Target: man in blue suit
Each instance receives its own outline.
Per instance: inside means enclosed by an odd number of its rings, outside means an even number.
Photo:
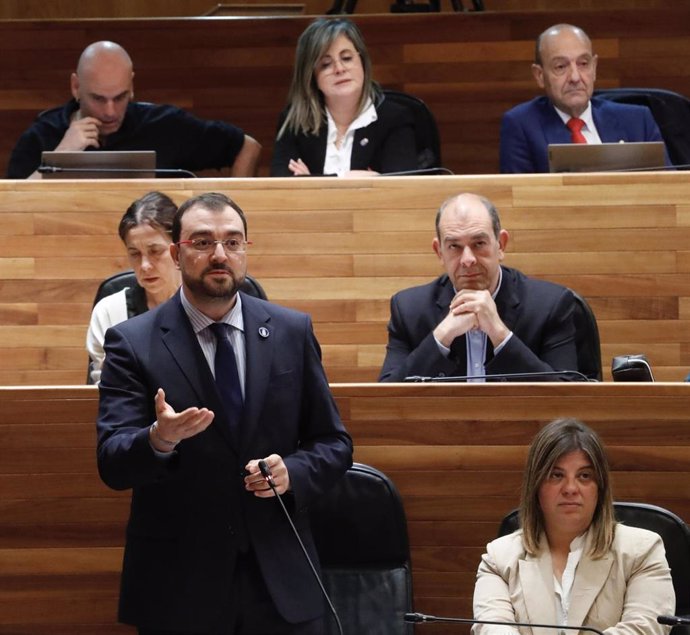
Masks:
[[[182,204],[174,220],[171,252],[182,274],[182,289],[165,304],[107,330],[98,419],[98,470],[105,483],[115,489],[133,489],[122,573],[119,620],[137,626],[141,635],[227,635],[320,634],[324,600],[295,535],[257,464],[265,460],[305,547],[318,567],[307,511],[309,503],[329,489],[352,464],[352,446],[329,389],[309,316],[237,292],[246,274],[247,223],[241,208],[223,194],[203,194]]]
[[[664,141],[649,109],[643,106],[620,104],[592,97],[596,77],[597,55],[593,54],[591,41],[584,31],[572,25],[557,24],[544,31],[537,39],[532,72],[539,87],[544,90],[545,95],[519,105],[505,113],[502,120],[500,138],[500,172],[505,173],[536,173],[549,171],[547,148],[549,144],[575,141],[585,143],[648,141]]]

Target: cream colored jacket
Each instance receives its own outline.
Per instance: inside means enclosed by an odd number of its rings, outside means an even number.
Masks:
[[[610,552],[604,558],[593,560],[589,555],[589,535],[581,559],[577,567],[570,599],[568,624],[572,626],[589,626],[612,635],[666,635],[670,629],[657,623],[656,617],[661,614],[673,614],[675,609],[675,595],[662,541],[658,535],[650,531],[618,524]],[[474,619],[550,624],[557,623],[556,601],[552,563],[546,539],[542,538],[539,557],[526,555],[522,542],[522,531],[518,531],[490,542],[479,566],[474,594]],[[477,625],[473,627],[473,635],[554,635],[553,629]],[[576,635],[576,631],[566,630],[565,635]]]

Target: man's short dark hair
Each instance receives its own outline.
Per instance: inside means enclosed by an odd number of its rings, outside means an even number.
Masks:
[[[181,233],[181,220],[184,214],[190,209],[196,206],[212,211],[222,211],[227,207],[234,209],[241,218],[246,239],[248,235],[248,231],[246,217],[239,205],[230,198],[222,193],[211,192],[201,194],[191,198],[184,202],[179,208],[173,220],[172,233],[172,238],[174,243],[179,242]]]

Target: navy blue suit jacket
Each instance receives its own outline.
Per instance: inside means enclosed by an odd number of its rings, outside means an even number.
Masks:
[[[351,170],[373,170],[380,173],[414,170],[418,168],[413,118],[409,110],[384,98],[376,107],[378,119],[370,125],[355,131],[351,159]],[[312,175],[322,175],[326,155],[327,135],[328,127],[326,122],[321,128],[318,135],[295,134],[287,131],[275,143],[270,176],[293,176],[288,167],[289,160],[301,158],[308,167]],[[285,117],[287,109],[281,116],[278,126],[279,131]]]
[[[548,145],[554,143],[571,143],[571,134],[551,103],[546,97],[542,96],[516,106],[504,114],[501,125],[500,140],[500,173],[542,173],[549,172],[547,149]],[[593,97],[591,101],[594,122],[602,142],[664,141],[649,109],[644,106],[621,104]]]
[[[101,378],[98,423],[98,468],[104,482],[114,489],[133,489],[123,568],[119,615],[121,621],[158,630],[209,632],[225,619],[235,559],[240,551],[252,547],[277,610],[289,623],[316,619],[323,612],[323,598],[289,525],[274,498],[260,499],[243,489],[243,470],[248,460],[276,453],[285,458],[292,490],[284,496],[307,550],[316,558],[306,510],[309,503],[329,489],[351,465],[352,444],[339,416],[320,361],[320,351],[309,316],[242,294],[247,364],[241,441],[233,442],[213,377],[178,295],[156,309],[119,324],[107,331],[105,345],[106,357]],[[178,413],[188,407],[209,407],[217,416],[205,431],[181,442],[171,456],[157,455],[149,445],[149,425],[155,420],[154,395],[161,386],[168,402]]]
[[[517,270],[502,266],[503,275],[501,285],[495,300],[499,315],[513,335],[495,357],[491,342],[487,340],[486,374],[498,374],[578,369],[573,317],[574,299],[568,288],[548,282],[529,278]],[[398,292],[391,298],[391,315],[388,327],[389,336],[386,355],[379,380],[393,382],[413,375],[434,377],[467,376],[466,341],[464,334],[453,342],[451,355],[447,358],[440,352],[433,334],[435,328],[448,313],[450,303],[455,293],[450,279],[445,274],[432,282]]]

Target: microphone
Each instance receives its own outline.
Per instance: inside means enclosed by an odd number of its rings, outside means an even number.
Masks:
[[[193,172],[184,169],[166,168],[121,168],[117,167],[113,168],[102,167],[63,167],[47,165],[40,165],[37,170],[40,174],[71,173],[124,173],[129,175],[134,174],[149,174],[154,173],[173,177],[175,176],[197,178]]]
[[[452,382],[469,382],[473,380],[500,381],[505,382],[513,380],[518,380],[529,381],[530,379],[543,380],[546,378],[568,378],[575,381],[594,382],[598,381],[595,379],[591,379],[581,372],[573,370],[556,370],[554,371],[542,371],[511,373],[495,374],[452,376],[420,376],[416,375],[404,377],[403,382],[445,383]]]
[[[404,176],[427,175],[454,175],[454,173],[449,169],[442,167],[431,167],[429,168],[420,168],[411,170],[380,173],[380,176]]]
[[[671,615],[661,615],[657,617],[657,621],[659,624],[671,626],[682,625],[690,625],[690,617],[679,616]]]
[[[450,623],[479,624],[536,628],[546,628],[554,630],[564,630],[587,631],[599,635],[603,635],[602,631],[593,627],[584,625],[580,626],[559,625],[501,621],[446,617],[441,617],[417,613],[406,613],[403,620],[408,623],[423,623],[427,622]]]
[[[614,172],[635,172],[658,171],[663,171],[686,170],[690,169],[690,164],[672,164],[668,165],[649,167],[627,168],[621,168],[610,171]]]
[[[334,606],[310,557],[298,532],[286,508],[281,496],[278,494],[271,470],[265,460],[258,461],[258,466],[263,477],[273,492],[280,505],[287,520],[299,544],[309,566],[313,574],[328,605],[330,611],[335,621],[339,635],[343,635],[341,623]]]

